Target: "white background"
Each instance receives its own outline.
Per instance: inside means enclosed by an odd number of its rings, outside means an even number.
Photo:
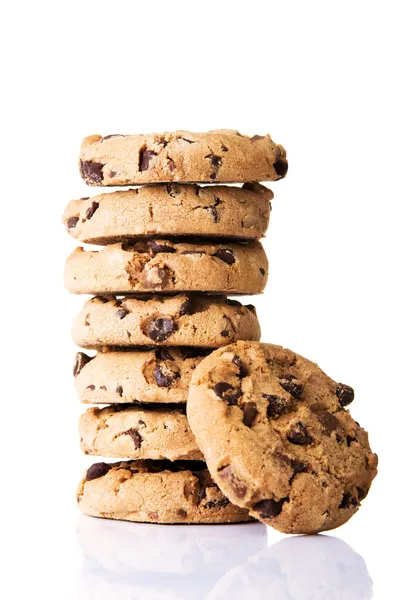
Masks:
[[[181,1],[11,2],[2,9],[1,167],[2,319],[2,420],[1,535],[5,576],[0,581],[1,595],[8,598],[120,598],[236,598],[240,598],[348,599],[372,598],[365,575],[344,576],[343,562],[351,565],[361,554],[374,584],[374,599],[395,598],[397,590],[399,460],[397,447],[400,415],[398,348],[399,181],[398,2],[382,1],[200,2]],[[217,528],[213,538],[244,551],[243,572],[228,574],[230,593],[219,580],[233,564],[221,559],[219,575],[203,594],[195,581],[208,579],[201,569],[193,579],[165,579],[165,593],[156,591],[166,559],[178,559],[183,546],[172,528],[170,548],[165,527],[103,530],[96,520],[78,520],[73,490],[87,462],[79,453],[76,429],[79,408],[70,372],[75,350],[69,336],[70,321],[84,299],[68,295],[62,285],[63,260],[75,245],[60,225],[64,207],[68,200],[89,194],[78,174],[77,161],[80,139],[89,134],[134,133],[186,129],[198,131],[227,127],[250,135],[268,133],[287,149],[290,166],[287,179],[271,185],[276,195],[265,245],[270,262],[270,278],[265,294],[255,299],[265,341],[282,344],[318,362],[329,375],[356,388],[352,413],[370,433],[371,446],[380,456],[380,472],[358,515],[331,535],[335,537],[325,554],[323,542],[295,540],[267,550],[256,573],[248,572],[246,532],[235,538],[237,529]],[[148,543],[154,552],[153,576],[140,571],[140,559]],[[88,552],[85,561],[77,540],[77,526],[96,557],[92,574]],[[183,534],[190,549],[207,537],[206,530],[195,528]],[[249,557],[263,541],[263,526],[252,528]],[[268,546],[284,537],[268,529]],[[115,547],[121,549],[123,569],[116,568]],[[204,541],[213,561],[214,541]],[[270,578],[272,562],[280,576]],[[148,539],[138,545],[137,535]]]

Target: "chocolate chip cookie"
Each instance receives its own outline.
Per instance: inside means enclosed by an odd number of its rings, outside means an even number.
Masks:
[[[354,390],[347,385],[333,381],[316,364],[282,347],[266,344],[239,342],[215,351],[203,360],[194,372],[188,398],[188,418],[190,426],[204,455],[213,478],[229,499],[239,506],[248,509],[253,516],[285,533],[314,533],[340,526],[354,514],[367,494],[377,471],[377,456],[371,452],[367,434],[352,418],[347,408],[354,397]]]
[[[254,307],[250,305],[245,306],[236,300],[229,300],[224,297],[177,295],[179,296],[145,296],[118,298],[111,296],[95,297],[86,302],[74,321],[72,336],[76,344],[84,348],[101,348],[105,346],[192,346],[203,348],[216,348],[239,339],[259,341],[260,337],[260,327]]]
[[[99,251],[86,250],[79,246],[67,259],[64,274],[65,285],[71,293],[84,294],[97,294],[112,293],[121,294],[135,292],[185,292],[190,291],[197,292],[243,294],[254,294],[261,293],[266,285],[268,273],[268,262],[262,246],[259,242],[218,244],[181,243],[158,239],[138,242],[131,244],[123,243],[108,245]]]
[[[221,237],[245,239],[259,239],[264,235],[268,225],[270,212],[270,201],[273,197],[273,192],[257,183],[245,183],[241,188],[230,186],[206,186],[170,184],[158,184],[104,194],[89,198],[71,201],[64,212],[63,221],[69,234],[80,241],[96,244],[106,244],[124,241],[138,237],[171,236]]]
[[[78,506],[83,513],[91,516],[140,522],[169,523],[217,523],[242,522],[251,520],[247,510],[231,504],[212,480],[204,463],[187,461],[140,461],[117,462],[113,464],[97,463],[91,466],[86,472],[78,487],[77,494]]]
[[[152,403],[186,403],[190,381],[194,368],[199,364],[206,353],[196,350],[161,347],[157,349],[142,351],[118,351],[98,352],[93,358],[82,352],[77,353],[74,365],[75,386],[81,402],[93,404]]]
[[[168,132],[163,134],[90,136],[84,139],[81,146],[79,166],[81,175],[87,184],[94,186],[118,186],[164,182],[226,182],[275,181],[285,176],[288,168],[286,153],[283,147],[273,142],[269,135],[247,137],[233,130],[217,130],[204,133],[193,133],[185,131]]]
[[[178,459],[199,460],[203,458],[188,424],[186,416],[183,409],[175,408],[175,405],[158,408],[153,405],[149,408],[142,408],[130,405],[116,405],[103,408],[89,408],[79,419],[79,430],[82,451],[87,454],[113,458],[154,459],[166,459],[174,461]]]

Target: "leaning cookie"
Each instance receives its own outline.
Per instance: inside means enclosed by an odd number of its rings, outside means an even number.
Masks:
[[[216,348],[241,339],[258,341],[260,337],[260,327],[254,306],[250,305],[245,306],[236,300],[229,300],[222,296],[191,296],[187,295],[167,296],[148,296],[118,298],[111,296],[97,296],[86,302],[74,321],[72,332],[73,341],[79,346],[94,349],[109,346],[131,347],[136,346],[183,346],[205,348]]]
[[[80,246],[67,258],[64,274],[65,285],[71,293],[84,294],[99,294],[112,293],[121,294],[135,292],[205,292],[210,293],[253,294],[261,293],[267,283],[268,271],[268,262],[262,246],[259,242],[218,244],[180,243],[157,239],[129,244],[122,243],[105,246],[101,251],[86,251]]]
[[[112,464],[96,463],[89,468],[80,483],[77,492],[78,506],[83,513],[91,516],[140,522],[167,523],[218,523],[241,522],[252,520],[247,511],[230,503],[212,480],[204,463],[187,461],[125,461]]]
[[[230,500],[264,522],[285,533],[314,533],[340,526],[354,514],[367,494],[377,470],[377,456],[371,452],[367,434],[353,419],[345,408],[353,399],[354,393],[351,387],[333,381],[316,364],[280,346],[243,342],[239,342],[215,351],[203,360],[194,372],[189,393],[187,412],[190,426],[204,455],[212,477]]]
[[[113,458],[145,459],[192,460],[202,460],[203,458],[188,424],[184,410],[172,406],[157,408],[153,405],[149,408],[143,408],[135,406],[114,405],[103,408],[89,408],[79,419],[79,431],[82,451],[87,454]]]
[[[104,194],[89,198],[71,201],[65,210],[63,221],[70,235],[82,242],[97,244],[108,244],[140,237],[170,236],[223,237],[234,239],[259,239],[264,235],[268,225],[270,212],[270,201],[273,197],[273,192],[257,183],[245,183],[241,188],[230,186],[206,186],[169,184],[165,185],[158,184]]]
[[[196,350],[160,347],[156,349],[143,351],[116,351],[98,352],[93,358],[82,352],[77,352],[73,371],[75,379],[75,387],[81,402],[92,404],[153,403],[186,403],[190,381],[194,368],[199,364],[206,353]]]
[[[286,153],[283,147],[273,142],[269,135],[248,137],[233,130],[216,130],[204,133],[193,133],[185,131],[168,132],[163,134],[90,136],[84,139],[81,146],[79,166],[81,175],[87,184],[97,186],[120,186],[136,184],[171,182],[226,182],[275,181],[285,176],[288,168]]]

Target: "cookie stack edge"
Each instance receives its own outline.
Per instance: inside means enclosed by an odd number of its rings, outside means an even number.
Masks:
[[[142,186],[69,202],[62,219],[69,234],[81,242],[102,245],[100,251],[77,248],[65,262],[65,285],[71,293],[96,295],[85,304],[73,324],[73,340],[84,349],[96,350],[96,355],[78,352],[74,367],[75,382],[80,402],[94,405],[81,416],[79,427],[83,453],[121,460],[117,463],[97,462],[87,470],[78,488],[78,504],[83,513],[109,518],[162,523],[213,523],[251,520],[247,510],[230,503],[211,479],[187,420],[185,407],[192,371],[211,350],[239,340],[259,341],[260,328],[254,307],[226,297],[230,295],[262,293],[267,281],[269,264],[259,240],[268,228],[272,192],[257,182],[284,178],[287,170],[286,152],[268,136],[243,136],[227,129],[201,134],[185,132],[132,136],[91,136],[82,142],[79,165],[82,177],[90,185]],[[244,184],[240,187],[221,185],[226,182]]]

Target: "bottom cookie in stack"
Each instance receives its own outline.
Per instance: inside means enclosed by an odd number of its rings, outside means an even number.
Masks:
[[[78,487],[77,496],[79,508],[86,515],[139,522],[147,522],[171,524],[188,523],[225,523],[244,522],[252,520],[247,510],[233,505],[222,493],[212,480],[204,462],[195,461],[137,460],[117,462],[112,464],[96,463],[88,469]]]

